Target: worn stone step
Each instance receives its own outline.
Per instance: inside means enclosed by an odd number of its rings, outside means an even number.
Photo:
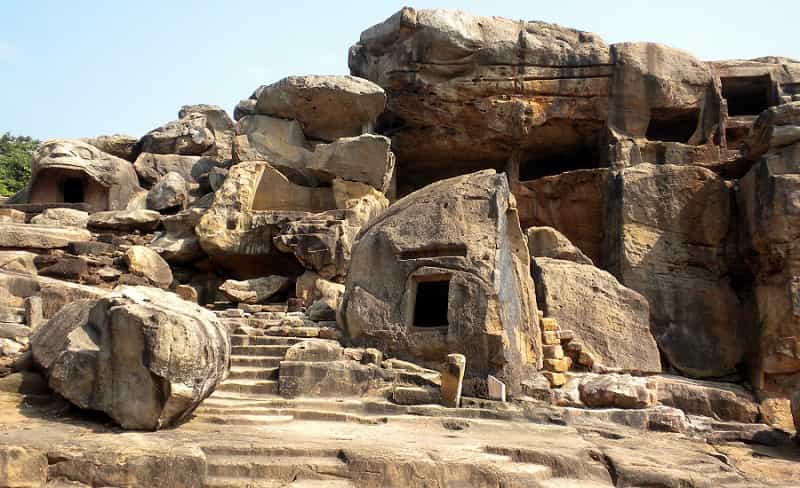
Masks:
[[[613,488],[612,484],[597,481],[563,478],[551,478],[551,479],[539,481],[538,486],[542,488]]]
[[[279,367],[251,367],[233,366],[230,371],[230,375],[228,379],[232,380],[241,379],[266,380],[277,379],[278,377]]]
[[[0,306],[0,322],[16,324],[25,324],[25,312],[24,308],[8,307]]]
[[[231,363],[233,367],[256,367],[269,368],[278,367],[284,356],[255,356],[233,355],[231,357]]]
[[[303,341],[304,339],[293,337],[258,335],[237,334],[231,334],[231,342],[232,346],[263,345],[278,345],[289,346]]]
[[[357,485],[348,480],[329,479],[319,480],[297,480],[288,484],[284,481],[254,480],[249,477],[225,477],[213,476],[206,478],[204,488],[356,488]]]
[[[268,457],[249,455],[251,456],[214,456],[207,458],[207,476],[244,477],[248,476],[258,479],[268,479],[280,481],[293,481],[299,479],[312,479],[326,476],[347,477],[348,473],[348,467],[346,463],[335,457],[316,457],[272,456]]]
[[[257,407],[231,407],[201,406],[195,413],[199,419],[205,416],[226,418],[232,424],[236,424],[239,417],[247,418],[257,416],[289,416],[299,420],[319,421],[348,422],[369,425],[376,425],[388,422],[387,417],[371,417],[331,411],[303,409],[288,409]]]
[[[231,351],[231,355],[261,356],[270,357],[283,357],[290,346],[286,345],[247,345],[245,346],[232,346]]]
[[[253,394],[278,394],[278,382],[273,380],[243,380],[227,380],[217,388],[217,391],[242,393]]]
[[[312,338],[319,337],[321,328],[312,326],[287,326],[275,325],[265,329],[265,332],[270,335],[277,336],[304,338]]]
[[[270,425],[288,423],[294,420],[294,416],[288,415],[230,415],[226,414],[222,415],[216,415],[209,413],[196,413],[193,420],[208,423],[223,425]]]

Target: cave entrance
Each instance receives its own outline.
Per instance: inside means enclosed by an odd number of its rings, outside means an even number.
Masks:
[[[688,143],[698,127],[699,121],[699,110],[694,109],[690,110],[667,110],[651,109],[649,122],[646,134],[646,138],[651,141]]]
[[[722,93],[722,97],[726,99],[728,107],[728,115],[733,117],[736,116],[754,116],[759,114],[774,104],[773,95],[772,82],[769,75],[761,76],[733,77],[721,77]]]
[[[592,169],[604,167],[599,146],[595,145],[579,145],[543,147],[534,152],[527,154],[519,166],[519,181],[532,181],[543,177],[557,175],[569,171],[584,169]]]
[[[64,203],[85,203],[85,186],[82,178],[68,177],[61,180],[61,189],[60,187],[62,198]]]
[[[434,327],[446,327],[449,325],[448,318],[448,312],[450,281],[450,277],[438,277],[434,279],[429,278],[425,281],[420,281],[416,283],[413,325],[417,327],[427,328]]]

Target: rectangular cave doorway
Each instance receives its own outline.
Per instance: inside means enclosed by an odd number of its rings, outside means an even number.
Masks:
[[[538,148],[534,150],[529,150],[520,163],[519,172],[519,181],[532,181],[544,177],[557,175],[565,172],[583,169],[593,169],[605,167],[606,164],[599,145],[589,144],[576,144],[572,145],[562,145]]]
[[[449,326],[448,317],[449,300],[450,280],[450,276],[439,276],[434,278],[426,277],[426,280],[417,282],[414,291],[413,326],[422,328],[445,327]]]
[[[726,99],[728,107],[728,115],[732,117],[741,116],[756,116],[771,106],[775,105],[775,95],[772,81],[769,75],[757,76],[725,77],[720,78],[722,88],[722,97]]]
[[[649,122],[646,133],[646,138],[650,141],[675,142],[687,144],[697,130],[699,123],[700,111],[697,109],[681,110],[673,109],[651,109]]]
[[[63,203],[67,203],[76,204],[85,202],[85,188],[84,179],[77,177],[64,177],[60,183],[60,191]]]

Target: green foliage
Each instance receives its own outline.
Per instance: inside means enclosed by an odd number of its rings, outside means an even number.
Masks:
[[[31,173],[31,161],[34,153],[39,145],[39,141],[27,136],[13,136],[9,133],[0,136],[0,196],[10,196],[23,189],[29,178]]]

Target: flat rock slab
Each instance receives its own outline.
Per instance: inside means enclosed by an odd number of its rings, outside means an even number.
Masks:
[[[86,230],[73,227],[59,227],[25,224],[12,224],[0,223],[0,248],[54,249],[67,247],[71,242],[91,240],[91,234]]]

